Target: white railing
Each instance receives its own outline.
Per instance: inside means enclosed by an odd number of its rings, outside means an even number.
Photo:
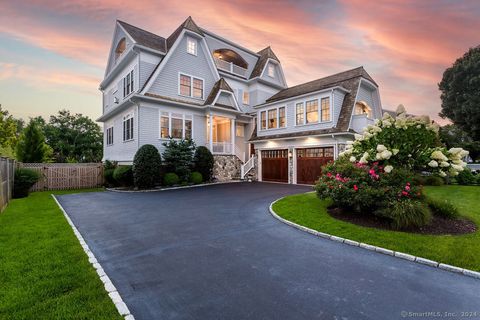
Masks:
[[[248,70],[244,68],[227,61],[214,57],[214,59],[216,66],[220,69],[239,75],[243,77],[246,77],[247,71]]]
[[[212,150],[211,150],[213,154],[232,154],[233,145],[229,142],[213,142],[212,145]]]
[[[254,168],[255,162],[255,156],[252,156],[245,164],[241,165],[241,179],[244,179],[246,175],[250,170]]]

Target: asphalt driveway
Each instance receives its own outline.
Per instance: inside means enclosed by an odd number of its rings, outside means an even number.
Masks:
[[[480,281],[467,277],[313,236],[279,222],[268,213],[268,205],[274,200],[284,195],[309,191],[308,187],[261,183],[237,183],[150,193],[115,193],[111,192],[87,193],[59,196],[59,201],[66,210],[118,290],[136,319],[388,319],[415,318],[415,314],[407,313],[444,312],[454,313],[448,319],[463,318],[461,312],[475,312],[480,319]]]

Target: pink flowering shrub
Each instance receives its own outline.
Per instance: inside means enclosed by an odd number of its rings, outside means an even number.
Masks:
[[[406,201],[416,201],[422,198],[422,191],[421,187],[414,184],[412,175],[406,170],[399,169],[389,173],[385,172],[384,167],[377,162],[374,162],[369,164],[353,163],[347,160],[337,160],[336,162],[329,164],[324,167],[323,172],[315,187],[318,196],[322,199],[332,199],[335,206],[343,208],[356,213],[385,215],[385,208],[391,206],[392,203]]]

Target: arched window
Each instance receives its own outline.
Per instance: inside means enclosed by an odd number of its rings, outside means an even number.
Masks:
[[[361,115],[366,114],[368,118],[372,118],[372,111],[371,107],[365,102],[363,101],[358,101],[355,106],[355,115]]]
[[[126,39],[124,38],[122,38],[117,45],[116,49],[115,50],[115,62],[120,57],[125,50],[126,48]]]
[[[213,56],[218,59],[228,62],[230,62],[245,69],[249,68],[248,67],[248,63],[236,52],[230,49],[218,49],[213,52]]]

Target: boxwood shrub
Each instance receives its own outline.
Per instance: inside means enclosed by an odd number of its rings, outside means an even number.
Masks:
[[[166,173],[164,177],[163,182],[165,186],[169,186],[178,185],[180,181],[180,180],[177,174],[175,173],[169,172],[171,173]]]
[[[202,183],[203,179],[202,174],[199,172],[195,171],[194,173],[193,171],[190,177],[190,182],[192,182],[194,184],[198,184]]]
[[[200,146],[196,148],[194,156],[194,166],[195,170],[199,172],[202,176],[204,181],[210,181],[212,176],[214,164],[214,158],[212,154],[209,149],[204,146]]]

